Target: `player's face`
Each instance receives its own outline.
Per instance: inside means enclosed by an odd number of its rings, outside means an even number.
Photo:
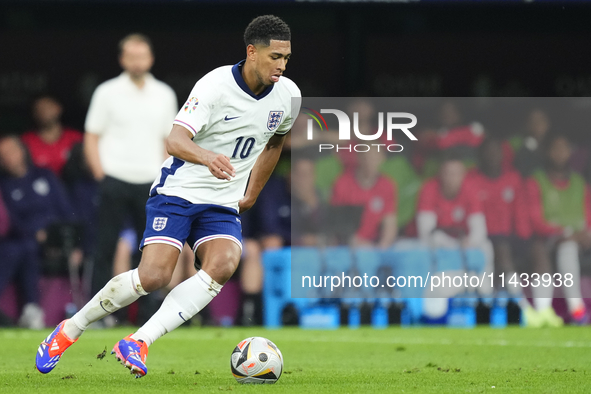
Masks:
[[[286,69],[286,65],[291,55],[291,46],[290,41],[270,40],[270,45],[266,47],[261,45],[256,47],[256,51],[252,54],[255,56],[255,73],[259,83],[265,86],[268,86],[278,82],[280,77]]]
[[[120,57],[120,64],[122,68],[130,74],[131,74],[132,78],[138,78],[150,71],[154,61],[153,55],[148,44],[140,41],[134,41],[132,40],[125,43]]]

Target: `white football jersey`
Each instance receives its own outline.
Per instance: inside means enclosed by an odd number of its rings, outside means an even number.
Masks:
[[[241,74],[243,61],[233,66],[224,66],[211,71],[199,80],[191,92],[187,101],[180,110],[173,123],[184,127],[193,134],[193,142],[205,149],[229,157],[237,175],[230,181],[216,178],[210,172],[207,166],[192,163],[173,157],[168,158],[163,164],[160,175],[152,185],[151,195],[160,194],[179,197],[196,204],[213,204],[238,209],[238,202],[244,195],[251,170],[271,137],[275,134],[285,134],[290,130],[300,110],[301,94],[295,83],[283,76],[258,96],[253,93],[246,84]]]

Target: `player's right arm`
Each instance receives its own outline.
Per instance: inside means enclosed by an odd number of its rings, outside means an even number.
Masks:
[[[166,149],[168,154],[182,160],[195,164],[207,166],[211,174],[219,179],[231,180],[235,175],[235,171],[227,156],[210,151],[201,147],[192,140],[195,136],[209,127],[211,113],[221,94],[219,88],[221,68],[208,73],[196,83],[187,100],[176,115],[171,132],[166,140]]]
[[[229,180],[236,175],[234,168],[231,164],[229,158],[222,154],[218,154],[203,148],[196,144],[192,141],[193,135],[189,130],[175,123],[166,141],[166,147],[168,154],[175,157],[188,162],[207,166],[209,170],[216,178]]]

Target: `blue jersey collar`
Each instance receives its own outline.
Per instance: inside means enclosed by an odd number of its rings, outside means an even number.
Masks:
[[[236,82],[241,89],[246,93],[255,99],[259,100],[263,98],[269,94],[273,90],[274,85],[268,86],[260,95],[255,95],[245,82],[242,76],[241,70],[245,62],[245,59],[236,64],[232,68],[232,73]]]

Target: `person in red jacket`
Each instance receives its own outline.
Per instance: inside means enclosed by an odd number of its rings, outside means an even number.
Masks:
[[[439,175],[426,181],[420,192],[417,210],[418,210],[417,224],[420,239],[431,245],[438,247],[457,246],[473,246],[478,245],[485,241],[487,232],[485,219],[475,183],[468,178],[465,166],[461,160],[451,156],[444,159],[440,167]]]
[[[544,141],[550,130],[551,124],[548,114],[543,110],[539,108],[533,108],[527,115],[523,134],[517,135],[512,137],[503,143],[503,153],[504,157],[503,166],[504,170],[516,169],[523,177],[528,177],[536,170],[542,168],[544,160],[544,153],[542,147]]]
[[[531,232],[528,217],[524,208],[524,193],[521,176],[514,170],[504,171],[503,166],[503,151],[501,141],[488,137],[481,145],[479,153],[479,167],[470,174],[472,181],[476,183],[479,197],[486,220],[488,236],[493,244],[495,272],[504,273],[506,278],[516,278],[517,272],[513,258],[515,241],[529,239]],[[520,307],[528,314],[536,313],[524,297],[521,286],[512,286],[507,284],[508,279],[500,287],[497,283],[497,290],[506,291],[513,298],[518,298]]]
[[[492,246],[487,237],[487,229],[485,217],[478,194],[477,184],[467,176],[466,168],[462,160],[458,157],[450,154],[444,158],[439,171],[439,175],[425,182],[420,192],[417,210],[417,226],[419,238],[422,242],[434,248],[474,248],[481,249],[485,255],[486,261],[484,270],[488,273],[493,272],[492,257]],[[482,296],[492,296],[492,288],[489,283],[485,283],[478,291]],[[443,296],[448,297],[458,294],[464,289],[451,289]]]
[[[421,128],[417,131],[420,135],[412,153],[412,161],[420,174],[425,177],[430,177],[435,175],[443,157],[452,155],[463,161],[469,168],[475,164],[478,148],[485,137],[485,128],[480,122],[467,122],[463,119],[459,104],[456,100],[447,99],[441,103],[438,113],[438,127],[429,127],[423,122]]]
[[[358,153],[355,171],[349,171],[340,176],[335,183],[331,200],[331,206],[359,206],[363,208],[360,226],[353,237],[352,244],[356,246],[368,246],[372,245],[384,248],[392,245],[397,236],[397,225],[396,212],[397,200],[396,187],[390,179],[380,173],[380,168],[386,158],[384,150],[373,149],[367,152]]]
[[[63,126],[61,122],[61,117],[64,109],[57,99],[51,96],[42,96],[35,100],[32,107],[33,117],[36,125],[36,129],[24,133],[21,138],[23,142],[28,149],[33,162],[37,167],[46,168],[52,171],[56,176],[61,177],[63,168],[70,156],[71,151],[75,145],[81,143],[83,139],[83,134],[79,131]]]
[[[457,152],[461,152],[462,159],[474,159],[477,147],[481,144],[485,137],[483,127],[479,122],[474,122],[467,124],[463,122],[460,110],[457,103],[453,101],[446,101],[441,105],[439,116],[441,127],[438,132],[437,147],[441,152],[452,148],[456,148]]]
[[[527,182],[527,202],[534,238],[532,249],[535,273],[540,275],[549,274],[554,278],[551,259],[555,252],[557,269],[562,283],[562,287],[573,323],[586,324],[590,319],[581,296],[579,254],[591,248],[591,190],[581,175],[572,171],[569,165],[572,150],[568,140],[563,136],[553,136],[548,141],[546,170],[537,170]],[[541,315],[546,318],[549,325],[559,326],[563,322],[554,312],[551,305],[554,287],[561,285],[555,279],[550,286],[532,286],[535,307]]]

